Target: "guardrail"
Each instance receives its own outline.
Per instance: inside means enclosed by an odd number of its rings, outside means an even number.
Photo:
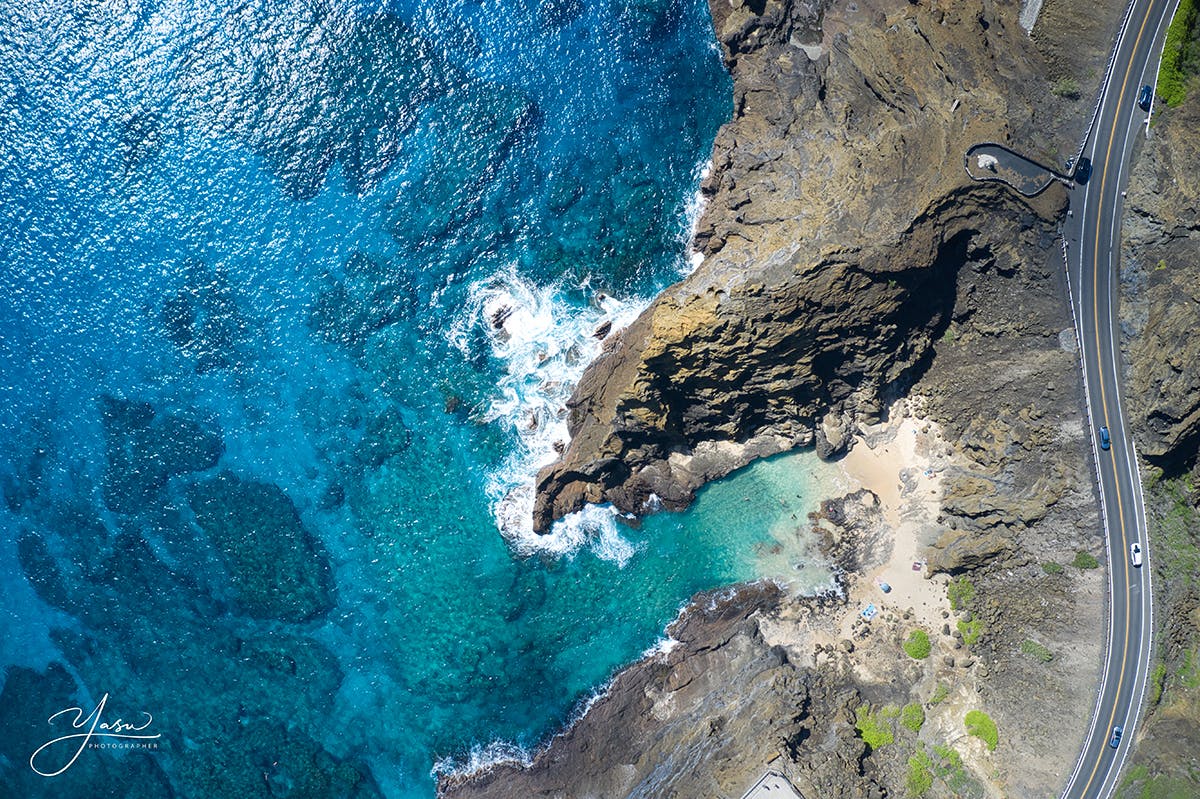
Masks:
[[[973,180],[981,182],[999,182],[1010,187],[1019,194],[1026,197],[1035,197],[1039,195],[1057,180],[1070,187],[1072,181],[1070,177],[1061,173],[1056,170],[1026,156],[1006,145],[994,142],[980,142],[969,147],[964,156],[964,168],[969,177]],[[1012,181],[999,174],[986,175],[977,175],[971,170],[970,163],[971,157],[984,148],[994,148],[1008,154],[1044,171],[1047,175],[1046,181],[1031,191],[1026,190]]]

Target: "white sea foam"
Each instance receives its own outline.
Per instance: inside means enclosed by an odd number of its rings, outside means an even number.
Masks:
[[[444,757],[436,760],[430,772],[430,777],[465,775],[481,772],[500,765],[516,765],[527,768],[532,762],[531,752],[516,744],[497,741],[484,746],[473,746],[465,762],[451,757]]]
[[[568,555],[587,545],[600,557],[624,565],[635,548],[619,534],[614,508],[592,505],[557,522],[549,534],[539,535],[532,531],[536,471],[553,462],[569,440],[566,403],[588,364],[601,352],[603,330],[616,331],[630,324],[649,302],[645,298],[627,302],[597,292],[586,305],[572,301],[563,285],[536,286],[510,266],[470,285],[464,309],[447,334],[452,344],[469,356],[474,331],[484,331],[492,356],[503,368],[493,398],[483,414],[483,421],[494,423],[512,435],[514,452],[488,475],[487,489],[497,527],[520,554]],[[587,292],[586,283],[575,293]]]
[[[707,205],[707,201],[700,187],[711,173],[713,165],[711,158],[697,166],[694,179],[697,186],[696,190],[685,204],[684,213],[683,242],[688,257],[681,259],[679,269],[681,276],[685,276],[695,271],[704,260],[703,254],[692,248],[698,228],[700,220]]]

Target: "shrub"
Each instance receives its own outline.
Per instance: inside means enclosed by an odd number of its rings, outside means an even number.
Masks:
[[[962,576],[950,581],[947,585],[947,594],[951,604],[951,608],[956,611],[965,607],[974,597],[975,593],[975,589],[968,577]]]
[[[1087,552],[1083,551],[1078,551],[1074,559],[1072,565],[1080,569],[1093,569],[1098,568],[1099,562],[1094,556]]]
[[[1164,688],[1166,673],[1166,663],[1160,659],[1156,664],[1150,676],[1151,685],[1150,702],[1151,706],[1157,705],[1161,699]]]
[[[949,694],[949,687],[943,683],[938,683],[932,696],[929,701],[929,705],[937,705],[946,699]]]
[[[1056,562],[1052,561],[1048,561],[1041,564],[1043,571],[1048,574],[1059,574],[1064,571],[1064,567]]]
[[[908,772],[906,780],[906,789],[910,796],[919,797],[925,794],[933,785],[932,761],[928,754],[922,749],[908,759]]]
[[[1037,642],[1030,639],[1025,639],[1021,645],[1021,650],[1024,654],[1028,655],[1041,662],[1048,663],[1053,660],[1054,656],[1052,652],[1045,646]]]
[[[1068,99],[1077,99],[1081,96],[1080,85],[1076,79],[1069,77],[1064,77],[1056,81],[1051,90],[1054,95]]]
[[[1176,107],[1182,103],[1187,93],[1186,66],[1189,44],[1197,18],[1197,6],[1194,0],[1181,0],[1168,30],[1157,79],[1158,93],[1170,107]]]
[[[973,619],[969,621],[959,619],[956,625],[958,630],[961,634],[964,645],[969,646],[974,645],[980,639],[983,629],[982,621],[978,619]]]
[[[972,710],[965,715],[965,724],[968,734],[980,738],[986,745],[989,751],[994,751],[998,744],[998,731],[994,721],[985,713],[979,710]]]
[[[925,714],[922,706],[918,703],[911,703],[904,706],[901,712],[901,724],[914,732],[919,732],[925,721]]]
[[[928,634],[924,631],[920,629],[915,629],[909,635],[902,645],[903,650],[912,658],[919,660],[927,658],[931,651],[931,643]]]
[[[874,751],[894,742],[894,735],[890,724],[883,720],[880,715],[872,712],[869,704],[863,704],[857,708],[856,715],[855,728],[864,742]]]

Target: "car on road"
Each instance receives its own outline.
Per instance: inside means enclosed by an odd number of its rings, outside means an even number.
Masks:
[[[1081,157],[1074,172],[1074,179],[1076,183],[1082,185],[1087,183],[1092,173],[1092,164],[1089,158],[1085,157]]]
[[[1099,430],[1099,440],[1101,449],[1106,451],[1110,449],[1111,443],[1109,430],[1107,426],[1102,426]]]
[[[1143,85],[1139,93],[1137,102],[1139,107],[1146,111],[1149,111],[1151,106],[1153,91],[1152,87],[1148,85]]]
[[[1110,747],[1115,749],[1119,746],[1123,732],[1122,726],[1117,725],[1113,727],[1109,743]]]
[[[1142,564],[1142,550],[1139,542],[1134,542],[1130,547],[1130,553],[1132,565],[1139,568]]]

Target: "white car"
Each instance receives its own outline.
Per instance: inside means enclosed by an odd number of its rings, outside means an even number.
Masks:
[[[1136,542],[1130,545],[1130,553],[1132,565],[1139,568],[1142,564],[1142,550],[1139,543]]]

